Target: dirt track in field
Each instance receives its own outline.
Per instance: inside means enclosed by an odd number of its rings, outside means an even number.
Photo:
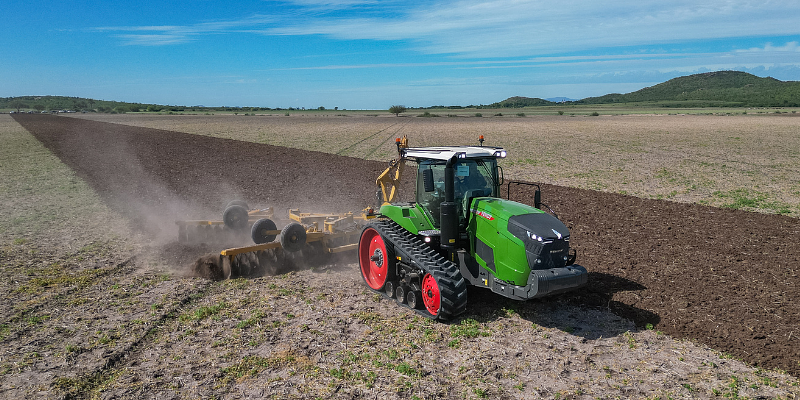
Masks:
[[[548,185],[543,185],[544,199],[571,230],[579,262],[591,271],[589,288],[565,297],[576,306],[588,308],[608,308],[641,326],[650,325],[677,338],[690,338],[759,366],[782,369],[800,376],[800,275],[800,248],[796,242],[800,229],[800,221],[786,217],[719,209]],[[62,117],[18,115],[14,119],[84,179],[111,205],[157,237],[168,238],[173,232],[171,221],[180,218],[218,217],[218,210],[234,197],[250,201],[252,206],[298,207],[322,211],[356,210],[374,204],[374,179],[386,163],[280,147]],[[526,202],[533,201],[529,191],[515,187],[511,199]]]

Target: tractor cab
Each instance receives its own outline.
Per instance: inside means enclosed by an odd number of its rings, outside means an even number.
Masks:
[[[406,229],[414,233],[429,236],[426,240],[440,242],[443,250],[450,251],[464,244],[467,226],[470,220],[470,215],[476,198],[497,198],[502,180],[501,170],[496,159],[505,157],[507,153],[502,147],[475,146],[407,147],[405,138],[397,142],[399,157],[377,180],[383,194],[383,204],[380,210],[381,214],[394,220]],[[404,165],[408,160],[417,163],[415,201],[411,203],[395,203],[398,184]]]
[[[454,201],[458,218],[459,226],[464,226],[467,222],[471,204],[473,199],[481,197],[499,197],[499,181],[496,157],[491,157],[469,158],[461,158],[453,165],[454,173]],[[447,160],[431,158],[419,158],[416,185],[416,202],[437,229],[440,225],[440,207],[445,198],[445,169]]]

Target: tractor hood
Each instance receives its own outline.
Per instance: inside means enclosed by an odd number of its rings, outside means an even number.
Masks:
[[[534,213],[518,215],[510,217],[508,223],[508,231],[525,242],[526,238],[540,242],[559,240],[569,240],[569,230],[561,221],[549,214],[541,212],[539,213]]]
[[[508,235],[512,236],[520,240],[524,246],[529,268],[534,269],[560,268],[565,266],[569,258],[569,230],[563,223],[553,216],[533,207],[512,201],[500,199],[480,199],[472,211],[477,218],[484,218],[494,222],[498,232],[506,231]]]
[[[498,222],[498,228],[507,222],[508,231],[520,239],[524,241],[526,237],[538,241],[556,240],[567,239],[569,235],[569,230],[563,223],[553,216],[531,206],[509,200],[494,198],[481,198],[472,203],[475,207],[470,211],[477,216],[490,220],[500,220],[504,223]]]

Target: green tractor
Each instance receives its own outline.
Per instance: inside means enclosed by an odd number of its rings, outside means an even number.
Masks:
[[[502,170],[496,162],[507,155],[503,148],[484,146],[482,135],[479,146],[460,146],[409,148],[406,138],[397,140],[398,156],[377,180],[383,192],[383,203],[376,218],[363,227],[358,244],[358,257],[363,279],[370,288],[427,317],[442,320],[452,319],[465,311],[467,302],[467,285],[479,286],[514,300],[527,300],[569,291],[586,285],[588,274],[585,268],[575,263],[576,253],[569,245],[570,236],[567,227],[554,216],[541,210],[540,190],[535,191],[534,207],[501,198]],[[406,161],[416,162],[416,200],[408,203],[395,202],[400,180]]]

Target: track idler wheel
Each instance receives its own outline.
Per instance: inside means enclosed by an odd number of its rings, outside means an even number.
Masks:
[[[369,287],[375,290],[379,290],[383,289],[388,280],[390,283],[394,278],[395,261],[393,248],[389,246],[381,234],[374,228],[367,226],[362,232],[359,242],[358,250],[359,254],[359,263],[363,278]],[[403,299],[401,296],[397,299]]]
[[[394,282],[390,281],[386,281],[384,285],[384,293],[390,298],[394,298],[395,294],[395,289],[396,285]]]
[[[395,290],[395,297],[397,302],[403,304],[405,304],[407,291],[407,288],[399,284]]]
[[[422,296],[420,292],[412,289],[409,289],[406,294],[406,303],[410,308],[415,309],[419,309],[423,306],[423,301]]]
[[[280,236],[280,242],[284,250],[290,252],[296,252],[302,250],[306,242],[307,236],[305,227],[298,223],[294,222],[285,226],[282,230]]]
[[[441,305],[441,295],[438,284],[432,274],[426,274],[422,281],[422,288],[421,297],[427,311],[434,316],[438,316]]]
[[[274,231],[278,229],[275,222],[267,218],[263,218],[256,221],[253,225],[251,231],[251,237],[254,243],[259,244],[269,243],[275,240],[276,236],[275,234],[268,234],[269,231]]]
[[[246,208],[239,205],[231,205],[224,210],[223,217],[223,221],[226,227],[236,231],[241,231],[247,229],[248,225],[248,212]]]

